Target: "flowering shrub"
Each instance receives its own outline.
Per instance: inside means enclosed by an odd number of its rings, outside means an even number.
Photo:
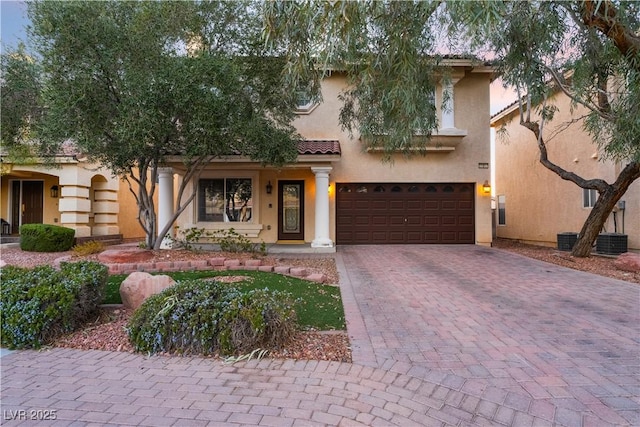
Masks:
[[[242,293],[235,287],[211,281],[194,280],[180,282],[158,294],[148,298],[134,314],[127,327],[127,332],[135,350],[150,353],[165,352],[185,354],[200,354],[207,355],[217,353],[228,354],[252,348],[257,345],[278,345],[284,343],[290,336],[295,327],[295,314],[290,296],[285,293],[265,290]]]
[[[1,269],[2,293],[0,298],[1,340],[2,345],[11,348],[38,348],[59,335],[74,330],[95,310],[101,301],[109,270],[103,265],[95,262],[83,261],[76,263],[62,263],[59,271],[49,266],[41,266],[30,269],[8,266]]]

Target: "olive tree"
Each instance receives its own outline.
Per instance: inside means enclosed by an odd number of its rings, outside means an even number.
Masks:
[[[295,95],[279,84],[285,62],[270,54],[261,39],[261,14],[256,4],[244,2],[61,2],[35,1],[28,4],[28,15],[32,23],[30,33],[42,65],[44,114],[38,137],[54,146],[63,140],[70,139],[93,160],[106,166],[127,181],[138,206],[138,219],[146,234],[146,246],[157,249],[174,221],[195,197],[195,192],[183,200],[185,189],[215,157],[232,154],[241,154],[266,164],[278,165],[293,161],[296,155],[295,141],[299,138],[290,124],[294,116]],[[169,157],[182,159],[184,174],[177,196],[174,218],[159,230],[154,199],[159,168],[166,164]]]

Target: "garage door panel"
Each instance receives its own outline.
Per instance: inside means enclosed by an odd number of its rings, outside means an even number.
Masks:
[[[389,209],[392,210],[400,210],[404,211],[405,207],[405,202],[401,200],[391,200],[389,203]]]
[[[405,219],[404,216],[389,216],[389,224],[393,226],[402,225],[404,225],[405,221],[403,220]]]
[[[445,226],[457,225],[457,218],[459,217],[453,216],[442,216],[441,219],[441,223],[444,227]]]
[[[458,240],[461,241],[473,241],[474,237],[474,234],[472,229],[471,231],[463,232],[459,232],[458,235]]]
[[[435,184],[407,183],[381,184],[369,183],[365,184],[351,183],[349,184],[338,184],[338,188],[348,187],[354,189],[367,187],[369,192],[341,191],[336,192],[336,240],[338,244],[362,244],[373,243],[378,244],[401,243],[474,243],[475,217],[474,201],[475,197],[475,184]],[[377,192],[373,189],[384,187],[387,191]]]
[[[370,206],[372,210],[387,210],[388,208],[388,202],[385,200],[374,200],[371,202],[371,206]]]
[[[474,221],[472,216],[461,216],[459,217],[458,218],[458,223],[459,225],[468,226],[472,226],[474,225]]]
[[[422,206],[422,202],[419,200],[408,200],[406,203],[406,209],[409,210],[421,210]]]
[[[377,226],[384,226],[388,225],[388,217],[379,215],[377,215],[371,217],[371,224]]]
[[[388,238],[390,243],[405,243],[405,233],[400,231],[401,232],[389,232],[388,234]]]
[[[410,215],[406,217],[406,223],[408,226],[412,226],[419,225],[422,223],[422,216]]]
[[[359,215],[360,216],[356,216],[355,219],[354,224],[357,225],[369,225],[371,221],[371,219],[369,216]]]
[[[427,226],[436,226],[440,224],[440,217],[436,216],[425,216],[423,217],[424,225]]]

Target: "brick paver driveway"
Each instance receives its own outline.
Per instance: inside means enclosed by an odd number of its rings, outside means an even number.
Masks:
[[[166,357],[114,352],[49,349],[42,351],[17,351],[1,357],[1,387],[2,425],[46,425],[233,426],[250,425],[273,426],[460,426],[483,425],[516,426],[639,426],[640,286],[562,268],[493,249],[474,246],[348,246],[339,248],[336,259],[341,278],[340,284],[353,351],[353,363],[262,359],[225,367],[219,360],[196,357]]]
[[[555,410],[555,421],[565,425],[602,424],[606,423],[640,425],[640,344],[640,286],[560,267],[499,250],[475,246],[408,245],[404,246],[353,246],[341,248],[340,257],[345,267],[343,280],[350,282],[353,294],[344,296],[354,301],[358,308],[348,315],[355,362],[386,368],[399,362],[412,366],[410,373],[432,379],[465,392],[501,395],[511,402],[507,406],[539,415]],[[496,420],[508,424],[513,421],[513,412],[502,407],[503,415]],[[494,405],[488,405],[487,411],[495,410]]]

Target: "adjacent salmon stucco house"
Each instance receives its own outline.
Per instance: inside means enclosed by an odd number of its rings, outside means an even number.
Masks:
[[[174,224],[173,232],[195,228],[211,232],[233,228],[256,242],[275,243],[304,243],[320,251],[332,251],[340,244],[471,244],[490,245],[492,240],[490,178],[489,88],[493,73],[492,68],[464,59],[450,59],[452,79],[436,89],[436,103],[450,99],[443,109],[438,105],[439,128],[432,138],[428,154],[406,158],[400,154],[394,155],[391,163],[381,162],[383,154],[374,150],[367,151],[357,135],[350,135],[339,124],[340,101],[338,96],[346,84],[346,76],[336,71],[323,80],[323,103],[302,105],[294,125],[305,140],[298,146],[299,157],[295,163],[279,168],[265,167],[240,156],[231,156],[211,162],[201,176],[188,186],[188,192],[197,196]],[[13,233],[20,224],[28,222],[56,223],[76,229],[77,236],[121,233],[126,237],[144,237],[136,221],[137,211],[126,186],[102,169],[85,164],[75,156],[60,157],[61,169],[44,169],[42,165],[14,166],[2,176],[2,218],[8,218]],[[175,195],[185,170],[177,157],[160,170],[157,193],[159,228],[166,224],[176,206]],[[53,197],[53,186],[58,188],[57,197]]]
[[[539,153],[536,139],[532,132],[521,125],[517,102],[492,117],[491,126],[505,131],[499,131],[495,144],[495,163],[496,237],[519,240],[524,242],[547,246],[556,246],[559,233],[579,233],[597,197],[597,191],[583,189],[568,181],[563,180],[539,163]],[[584,116],[585,110],[571,106],[569,98],[558,91],[549,102],[555,104],[558,108],[553,120],[545,125],[544,137],[547,142],[549,160],[587,179],[602,178],[611,184],[624,165],[602,158],[602,153],[592,139],[581,127],[581,121],[571,123],[571,119]],[[630,187],[608,219],[601,233],[626,235],[628,250],[640,250],[640,182],[636,181]]]

